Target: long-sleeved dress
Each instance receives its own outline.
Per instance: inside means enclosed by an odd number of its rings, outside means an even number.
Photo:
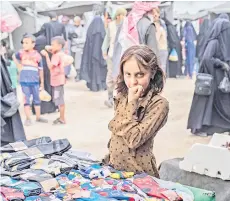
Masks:
[[[124,171],[132,172],[137,173],[145,172],[149,174],[154,176],[159,177],[157,169],[156,162],[154,155],[152,152],[153,148],[154,138],[159,130],[164,126],[167,120],[168,113],[169,107],[167,100],[162,97],[158,95],[154,95],[151,89],[146,96],[138,103],[132,101],[128,103],[128,96],[118,95],[115,100],[115,116],[109,124],[109,128],[112,133],[110,141],[108,146],[109,150],[109,155],[105,159],[105,163],[107,163],[116,169]]]

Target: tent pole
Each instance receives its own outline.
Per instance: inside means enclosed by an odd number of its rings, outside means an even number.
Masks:
[[[37,29],[37,13],[36,6],[36,2],[32,2],[32,6],[34,13],[34,24],[35,32],[39,31]]]

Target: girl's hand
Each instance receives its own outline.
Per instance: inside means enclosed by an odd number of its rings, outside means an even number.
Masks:
[[[136,100],[136,101],[140,98],[142,93],[143,93],[144,90],[142,86],[141,85],[137,85],[137,86],[130,88],[129,87],[128,98],[128,102],[130,102],[134,100]]]

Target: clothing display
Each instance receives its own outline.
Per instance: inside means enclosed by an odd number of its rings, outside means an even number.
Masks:
[[[179,158],[175,158],[173,159],[167,160],[162,162],[159,169],[160,178],[164,180],[175,182],[182,184],[183,184],[183,186],[189,189],[193,194],[195,199],[193,200],[198,201],[198,200],[207,201],[215,201],[213,200],[222,201],[228,201],[230,196],[230,193],[228,189],[230,188],[230,182],[219,179],[213,178],[205,175],[201,175],[196,173],[184,171],[185,170],[180,169],[179,164],[183,159]],[[193,188],[189,187],[188,186],[193,186]],[[207,189],[205,190],[200,190],[202,189]]]
[[[0,149],[4,150],[0,153],[0,161],[1,165],[0,170],[1,174],[0,181],[1,191],[0,193],[2,200],[7,201],[95,201],[167,201],[203,201],[203,190],[181,185],[176,183],[161,180],[144,173],[140,174],[134,174],[134,172],[129,172],[119,171],[110,166],[104,165],[91,154],[77,150],[71,149],[71,145],[67,139],[62,139],[53,141],[48,137],[42,137],[40,138],[27,141],[21,141],[6,145]],[[210,191],[205,191],[206,195],[210,195],[215,199],[215,194]],[[213,199],[206,201],[215,201]]]
[[[7,101],[2,101],[5,99],[7,95],[9,96],[10,94],[10,102],[14,102],[17,100],[12,100],[12,91],[13,93],[12,85],[5,61],[1,55],[0,69],[1,73],[0,74],[0,78],[1,98],[1,146],[3,146],[9,143],[12,143],[19,140],[25,140],[26,138],[25,134],[20,115],[18,110],[13,114],[10,116],[6,117],[5,114],[7,112],[12,111],[14,105],[8,106],[10,105],[8,105],[3,103]]]

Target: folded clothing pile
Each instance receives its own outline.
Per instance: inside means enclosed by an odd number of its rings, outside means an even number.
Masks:
[[[0,183],[1,193],[0,198],[5,201],[62,201],[114,201],[118,200],[137,201],[215,201],[215,193],[213,192],[197,189],[158,179],[143,173],[135,176],[134,173],[118,171],[109,166],[104,166],[95,158],[91,154],[72,149],[68,139],[62,139],[53,141],[48,137],[44,137],[33,140],[13,143],[1,148],[0,163],[1,161],[1,174]]]

